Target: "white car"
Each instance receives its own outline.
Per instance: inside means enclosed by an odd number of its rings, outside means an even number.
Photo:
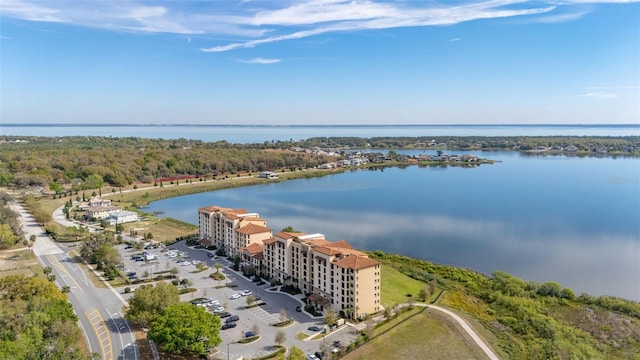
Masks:
[[[252,295],[252,292],[248,290],[242,290],[244,291],[240,292],[240,295],[243,296],[247,296]]]
[[[231,295],[230,298],[232,300],[234,300],[239,298],[242,296],[238,293],[235,293]]]
[[[191,262],[189,261],[185,261],[181,263],[182,266],[186,266],[191,265]]]
[[[225,311],[224,307],[218,306],[213,309],[214,314],[215,313],[221,313]]]

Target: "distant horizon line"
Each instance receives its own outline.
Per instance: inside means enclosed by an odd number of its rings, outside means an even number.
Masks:
[[[522,124],[508,123],[498,124],[494,123],[484,124],[384,124],[278,124],[200,124],[196,123],[184,124],[173,123],[163,124],[155,124],[141,123],[137,124],[127,123],[10,123],[0,124],[0,128],[3,127],[295,127],[303,128],[312,127],[538,127],[542,126],[555,127],[635,127],[640,128],[640,124],[636,123],[618,123],[614,124],[598,123],[591,124],[579,123],[565,123],[561,124],[545,123],[530,123]]]

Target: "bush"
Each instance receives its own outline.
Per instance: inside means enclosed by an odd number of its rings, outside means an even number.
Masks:
[[[131,288],[129,287],[125,287],[124,292],[125,293],[129,293],[131,292]]]

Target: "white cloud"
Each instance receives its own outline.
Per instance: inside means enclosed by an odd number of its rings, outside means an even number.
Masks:
[[[457,38],[453,38],[448,41],[451,42],[457,42],[463,39],[459,38],[455,37]]]
[[[55,9],[44,6],[39,4],[35,4],[18,0],[3,0],[0,4],[0,14],[3,16],[8,16],[32,21],[47,22],[65,22],[64,18],[60,16],[60,11]]]
[[[582,10],[580,11],[570,12],[568,13],[556,14],[534,18],[528,22],[545,23],[557,23],[573,21],[577,20],[590,13],[590,10]]]
[[[218,44],[201,50],[205,52],[220,52],[289,40],[301,39],[328,33],[361,31],[365,30],[450,25],[476,20],[527,16],[537,22],[560,22],[576,20],[589,13],[590,9],[585,9],[586,4],[611,3],[632,3],[640,0],[476,0],[438,2],[415,0],[319,0],[293,1],[289,0],[220,2],[168,2],[160,0],[123,0],[119,1],[103,0],[86,1],[68,0],[49,0],[45,2],[34,0],[1,0],[0,5],[0,16],[16,18],[30,21],[65,22],[78,26],[123,31],[158,33],[224,35],[232,35],[237,38],[226,44]]]
[[[248,64],[271,64],[278,63],[282,61],[281,59],[270,59],[258,57],[253,59],[245,60],[240,60],[240,62]]]
[[[604,92],[589,92],[578,95],[581,97],[585,97],[603,99],[617,98],[620,95],[616,93]]]

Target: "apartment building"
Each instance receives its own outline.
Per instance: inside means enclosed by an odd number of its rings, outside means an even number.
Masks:
[[[323,234],[312,234],[279,232],[271,239],[264,241],[263,254],[263,269],[268,276],[281,282],[286,285],[293,285],[299,288],[302,292],[313,294],[309,298],[322,308],[329,307],[336,311],[343,311],[356,317],[377,312],[382,310],[380,302],[380,262],[369,258],[365,253],[354,249],[345,241],[327,241]]]
[[[359,317],[382,310],[380,302],[380,263],[370,258],[364,253],[354,249],[345,241],[328,241],[322,233],[279,232],[274,235],[266,225],[266,221],[255,213],[249,213],[243,209],[232,209],[215,206],[198,209],[199,215],[200,240],[203,245],[214,245],[230,256],[240,255],[244,263],[253,265],[263,276],[286,285],[295,286],[309,296],[310,301],[320,309],[330,308],[336,311],[342,311],[349,316]]]
[[[228,257],[239,256],[242,248],[254,243],[261,244],[263,240],[267,239],[272,237],[272,230],[266,227],[266,220],[262,219],[257,213],[249,213],[244,209],[236,209],[224,208],[216,206],[211,206],[198,209],[199,229],[200,243],[204,246],[211,245],[223,250]]]

